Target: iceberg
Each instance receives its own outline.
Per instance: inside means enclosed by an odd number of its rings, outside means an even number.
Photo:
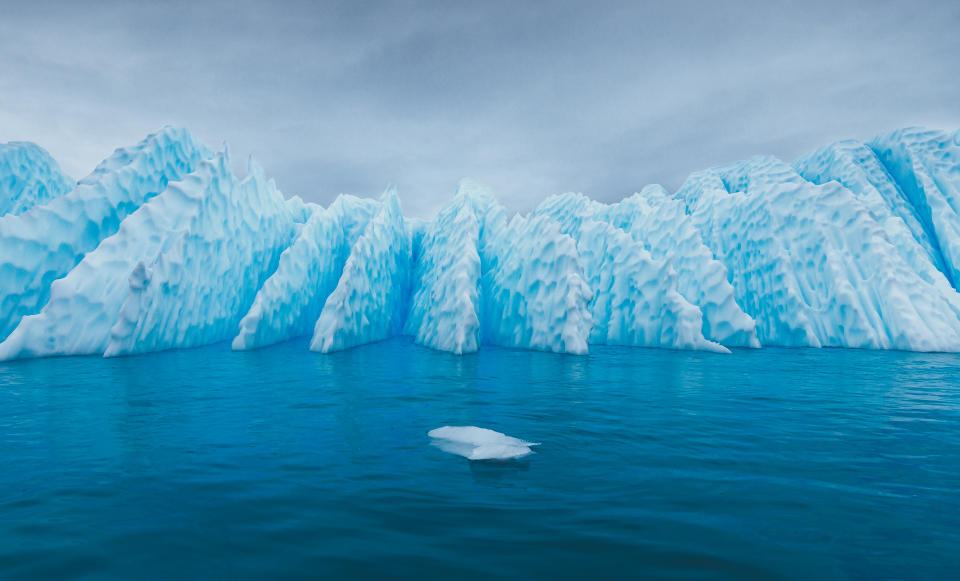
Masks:
[[[460,182],[455,199],[426,227],[417,257],[413,298],[405,330],[420,344],[459,354],[477,351],[483,343],[512,347],[568,353],[586,353],[591,323],[588,301],[592,294],[585,281],[574,240],[559,230],[559,224],[546,217],[515,217],[509,221],[501,205],[480,185],[470,180]]]
[[[440,350],[460,354],[478,351],[482,340],[480,320],[480,283],[482,271],[480,247],[482,216],[478,218],[477,201],[461,186],[453,202],[440,211],[435,221],[426,226],[418,246],[414,283],[415,290],[406,323],[406,333],[414,336],[417,343]]]
[[[61,172],[58,164],[47,151],[33,143],[25,142],[12,142],[0,145],[0,216],[8,214],[19,215],[38,205],[43,205],[73,189],[75,182]]]
[[[499,224],[484,249],[484,254],[492,254],[482,281],[483,336],[485,341],[501,346],[577,354],[588,352],[588,341],[593,323],[589,307],[593,294],[585,278],[575,240],[562,232],[560,224],[546,216],[515,216],[506,224]]]
[[[250,160],[248,177],[238,182],[229,169],[225,153],[217,158],[217,168],[203,194],[196,212],[185,227],[175,232],[159,254],[151,260],[139,261],[129,279],[129,286],[117,320],[110,331],[110,339],[103,355],[111,356],[204,345],[234,338],[242,316],[254,301],[257,291],[276,268],[282,251],[290,244],[295,232],[294,221],[288,206],[272,180],[268,180],[259,165]]]
[[[255,349],[303,336],[315,351],[328,353],[405,334],[422,346],[455,354],[475,353],[488,345],[582,355],[598,344],[724,352],[768,346],[960,351],[960,135],[909,127],[866,142],[844,141],[824,146],[790,163],[766,155],[694,172],[674,194],[654,184],[618,202],[602,203],[573,192],[549,197],[530,213],[510,215],[490,192],[471,180],[461,181],[452,200],[431,220],[405,218],[397,192],[390,187],[378,200],[342,195],[327,207],[284,196],[252,159],[246,179],[234,177],[226,150],[215,154],[184,129],[165,127],[135,146],[118,150],[78,184],[63,175],[50,155],[30,143],[0,145],[0,150],[0,347],[0,360],[79,354],[122,355],[230,341],[235,350]]]
[[[240,350],[262,347],[306,335],[312,330],[328,297],[337,286],[349,252],[376,208],[372,200],[341,195],[327,210],[313,205],[310,215],[293,244],[282,252],[278,267],[259,290],[250,309],[240,322],[240,329],[232,344],[233,349]]]
[[[739,303],[758,323],[759,340],[766,345],[953,351],[960,349],[960,323],[955,306],[956,296],[924,280],[906,261],[868,209],[853,192],[833,180],[820,185],[809,182],[788,165],[773,157],[759,157],[693,174],[678,192],[687,202],[693,220],[713,250],[731,272]]]
[[[50,355],[99,354],[106,350],[110,337],[110,330],[117,320],[135,270],[141,279],[145,273],[143,264],[152,264],[175,237],[189,227],[190,222],[201,210],[204,200],[214,189],[230,189],[228,162],[224,154],[218,154],[214,159],[200,163],[196,170],[180,181],[171,182],[163,192],[145,203],[121,222],[117,233],[108,237],[89,253],[64,277],[53,282],[50,291],[50,299],[38,314],[26,316],[0,347],[0,359],[31,357]],[[227,196],[222,190],[218,195]]]
[[[228,155],[224,152],[201,164],[181,181],[171,182],[164,192],[148,201],[124,220],[116,234],[107,238],[63,278],[52,282],[49,302],[38,314],[27,316],[0,346],[0,359],[60,355],[113,353],[110,346],[111,331],[118,321],[132,286],[139,288],[146,285],[156,265],[169,266],[169,256],[190,247],[186,242],[211,245],[198,250],[199,263],[181,266],[180,274],[189,269],[197,273],[183,292],[168,299],[167,310],[173,311],[170,323],[152,334],[142,345],[149,345],[193,322],[190,332],[168,346],[184,346],[211,342],[203,337],[202,316],[191,320],[187,315],[197,311],[209,318],[218,309],[232,311],[233,306],[224,300],[233,292],[247,292],[258,285],[246,271],[272,263],[269,254],[285,244],[282,225],[264,221],[272,209],[275,215],[284,216],[285,205],[277,192],[273,192],[273,207],[249,193],[268,189],[261,170],[255,165],[251,165],[251,177],[239,185],[230,170]],[[241,226],[252,221],[248,234],[231,243],[224,240],[227,236],[243,231]],[[267,253],[242,242],[270,242],[274,246]],[[236,286],[221,291],[218,286],[246,273],[247,280],[239,279]],[[177,290],[165,279],[162,297]],[[212,242],[204,237],[209,230],[219,237]],[[237,213],[229,210],[232,206],[249,205]],[[262,227],[264,232],[262,236],[249,236]],[[165,304],[158,299],[153,305],[158,309]],[[220,315],[230,320],[234,314]],[[207,251],[220,260],[212,260]],[[246,219],[238,224],[236,218]]]
[[[652,185],[619,202],[598,210],[598,218],[625,231],[645,248],[654,259],[669,262],[676,273],[676,292],[701,310],[703,321],[703,334],[707,339],[728,346],[761,347],[756,331],[756,322],[742,310],[735,298],[735,290],[729,281],[727,269],[704,243],[700,231],[693,223],[686,206],[680,198],[670,196],[662,186]]]
[[[6,338],[23,316],[36,313],[46,304],[53,281],[67,274],[89,252],[95,249],[102,240],[117,232],[122,221],[146,201],[163,191],[169,182],[178,180],[194,170],[198,163],[211,157],[212,153],[185,130],[166,126],[133,147],[119,149],[85,178],[70,192],[19,215],[8,214],[0,217],[0,339]]]
[[[550,216],[560,224],[562,231],[576,240],[588,287],[594,291],[590,303],[593,326],[588,343],[685,349],[702,349],[728,353],[728,348],[704,338],[702,311],[688,301],[677,291],[678,275],[669,262],[654,259],[644,247],[623,230],[594,218],[598,213],[597,205],[583,195],[568,194],[549,198],[538,207],[534,214]]]
[[[955,289],[960,289],[960,207],[960,131],[950,134],[918,128],[907,128],[874,138],[869,145],[886,170],[899,186],[902,194],[914,209],[924,228],[927,240],[942,256],[942,270]]]
[[[890,175],[872,150],[864,144],[854,141],[843,141],[821,148],[795,161],[793,166],[804,178],[813,183],[822,184],[835,181],[851,191],[864,205],[871,216],[883,230],[886,237],[897,249],[903,259],[924,281],[938,287],[940,294],[953,303],[959,295],[950,291],[953,287],[950,281],[951,270],[947,268],[935,234],[921,220],[916,208],[910,204],[897,183]]]
[[[326,300],[316,323],[310,349],[325,353],[385,339],[398,334],[402,328],[407,304],[411,266],[411,236],[404,221],[396,191],[392,188],[382,196],[379,209],[351,250],[336,287]]]
[[[446,426],[428,431],[428,436],[433,438],[433,444],[446,452],[462,456],[470,460],[478,461],[489,460],[509,460],[521,458],[532,453],[531,447],[541,445],[537,443],[527,442],[489,429],[472,426]]]

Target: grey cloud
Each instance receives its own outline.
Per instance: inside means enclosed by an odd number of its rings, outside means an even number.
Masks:
[[[690,2],[601,3],[419,2],[247,2],[54,2],[0,6],[0,141],[27,138],[49,149],[69,173],[80,178],[115,147],[133,143],[165,123],[184,124],[212,146],[228,141],[239,172],[251,152],[286,193],[326,204],[339,192],[378,195],[388,183],[398,184],[407,213],[428,216],[450,197],[458,179],[467,175],[487,184],[514,210],[528,210],[546,195],[575,189],[611,201],[656,181],[675,189],[690,171],[764,152],[788,159],[835,139],[861,138],[904,125],[923,124],[949,129],[960,126],[959,5],[954,2]]]

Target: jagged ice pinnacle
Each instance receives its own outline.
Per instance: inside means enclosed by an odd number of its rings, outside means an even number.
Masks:
[[[46,151],[28,142],[0,143],[0,360],[78,354],[122,355],[230,341],[237,351],[308,336],[311,350],[326,353],[405,334],[427,347],[460,355],[489,345],[583,355],[595,344],[729,352],[733,347],[836,347],[960,352],[960,134],[909,127],[866,142],[845,141],[825,146],[789,164],[772,157],[758,157],[693,173],[675,194],[653,185],[609,205],[572,193],[549,197],[529,215],[510,216],[492,194],[473,181],[463,180],[451,201],[431,221],[404,218],[398,193],[391,188],[378,199],[341,196],[326,208],[284,195],[252,159],[245,179],[234,177],[226,149],[216,154],[182,128],[166,127],[134,146],[118,150],[79,183],[65,176]]]

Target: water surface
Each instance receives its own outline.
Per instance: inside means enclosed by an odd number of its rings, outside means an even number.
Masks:
[[[960,579],[960,355],[842,350],[743,350],[725,355],[595,346],[587,358],[491,348],[464,358],[432,351],[399,339],[329,355],[311,354],[300,341],[253,352],[232,353],[226,345],[118,359],[64,358],[0,364],[0,579],[305,579],[337,576],[376,579],[459,579],[496,577],[706,579]],[[429,445],[428,430],[445,425],[477,425],[543,444],[524,461],[475,464]]]

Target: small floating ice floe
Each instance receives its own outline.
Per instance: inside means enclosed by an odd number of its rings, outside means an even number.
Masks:
[[[536,446],[540,444],[528,442],[491,430],[474,426],[446,426],[429,431],[428,435],[435,440],[431,443],[446,452],[459,455],[471,460],[506,460],[524,457],[532,453],[531,446]]]

